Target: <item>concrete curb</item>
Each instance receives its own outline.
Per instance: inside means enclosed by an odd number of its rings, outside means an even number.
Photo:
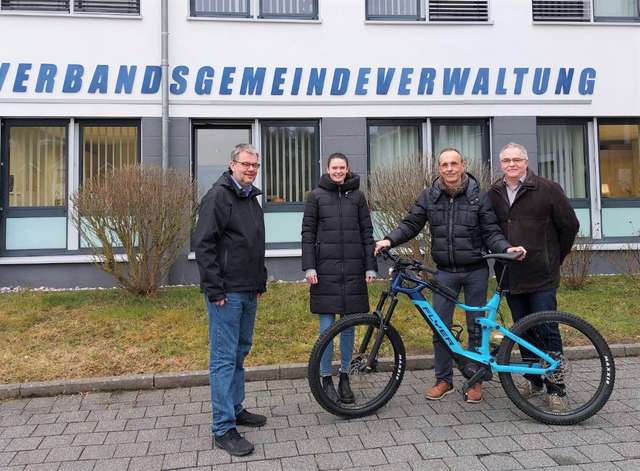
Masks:
[[[63,380],[43,382],[4,384],[0,384],[0,400],[105,391],[152,389],[205,386],[209,384],[208,370],[187,372],[147,374]],[[289,380],[307,378],[307,363],[302,363],[285,364],[250,367],[246,368],[245,375],[247,381]],[[433,368],[434,362],[432,355],[407,356],[406,363],[408,370],[421,370]],[[610,348],[614,357],[640,356],[640,344],[611,344]],[[573,347],[565,350],[566,357],[580,359],[592,357],[583,347]]]

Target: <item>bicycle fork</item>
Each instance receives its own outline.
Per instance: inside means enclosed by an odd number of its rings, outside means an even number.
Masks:
[[[384,306],[390,294],[386,291],[382,293],[374,312],[380,319],[379,332],[374,340],[374,343],[368,355],[363,367],[366,370],[370,372],[374,370],[376,366],[378,353],[393,312],[398,302],[397,296],[393,295],[389,305],[383,317],[382,313]],[[370,341],[372,340],[374,327],[369,325],[358,350],[359,357],[365,354]]]

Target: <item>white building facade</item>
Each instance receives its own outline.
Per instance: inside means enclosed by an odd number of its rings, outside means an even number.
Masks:
[[[617,250],[640,241],[640,8],[638,0],[582,0],[576,1],[494,0],[168,0],[168,166],[191,172],[204,192],[226,167],[233,144],[250,141],[260,150],[262,166],[256,184],[264,190],[268,267],[275,278],[300,279],[300,226],[306,193],[316,185],[327,155],[341,151],[349,157],[354,171],[364,176],[376,166],[409,156],[418,156],[422,166],[430,165],[440,149],[451,146],[461,149],[468,159],[478,159],[498,169],[497,154],[505,142],[519,142],[528,148],[531,168],[561,185],[570,198],[581,224],[581,234],[593,238],[599,251]],[[161,0],[0,0],[0,140],[1,144],[0,285],[92,286],[112,283],[90,263],[89,251],[71,220],[73,204],[69,196],[87,179],[126,163],[162,165],[162,99]],[[171,274],[170,283],[196,282],[197,278],[192,252],[187,247]]]

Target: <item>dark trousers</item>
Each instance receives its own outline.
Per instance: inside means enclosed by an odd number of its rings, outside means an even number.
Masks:
[[[467,272],[455,273],[439,270],[435,279],[442,285],[447,287],[459,295],[460,291],[464,291],[464,303],[470,306],[483,306],[486,302],[486,298],[488,286],[488,268],[483,268]],[[449,350],[443,343],[438,335],[434,334],[433,340],[435,361],[435,372],[436,380],[445,380],[452,384],[452,371],[453,361]],[[440,295],[434,294],[433,305],[447,327],[451,328],[455,304]],[[467,328],[469,339],[469,347],[478,347],[481,340],[480,326],[475,323],[475,319],[483,316],[483,312],[466,312]]]
[[[536,312],[557,310],[556,288],[529,293],[515,294],[507,294],[507,301],[512,313],[514,323],[528,315]],[[526,340],[542,350],[559,356],[563,351],[561,335],[557,323],[547,323],[530,330],[522,337]],[[521,349],[521,354],[524,361],[539,361],[538,357],[532,354],[529,350]],[[562,385],[554,384],[545,380],[548,392],[559,392],[564,389]],[[537,375],[524,375],[528,380],[540,387],[543,383],[543,379]]]

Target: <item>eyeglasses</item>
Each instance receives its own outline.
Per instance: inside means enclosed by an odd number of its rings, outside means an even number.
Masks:
[[[518,164],[518,165],[526,161],[528,159],[520,158],[503,158],[505,159],[500,159],[500,162],[503,164],[512,164],[510,163]]]
[[[235,162],[241,165],[244,169],[248,169],[251,168],[256,169],[256,170],[260,168],[260,163],[254,163],[244,162],[236,160],[233,160],[233,162]]]

